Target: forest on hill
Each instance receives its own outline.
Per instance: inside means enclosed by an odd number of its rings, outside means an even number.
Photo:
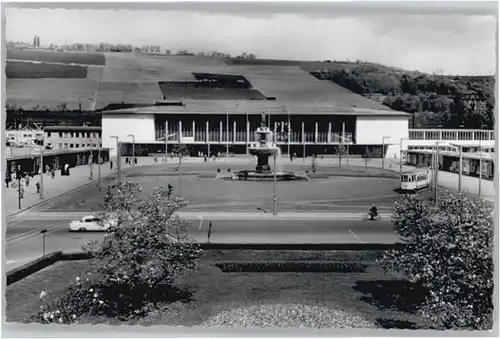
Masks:
[[[449,128],[490,129],[494,129],[495,81],[494,76],[447,76],[394,69],[366,63],[360,63],[353,67],[345,68],[332,68],[311,71],[311,74],[320,79],[334,82],[354,92],[381,102],[392,109],[411,113],[410,125],[413,128],[431,128],[436,127]]]

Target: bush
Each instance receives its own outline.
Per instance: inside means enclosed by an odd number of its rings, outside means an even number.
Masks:
[[[331,272],[354,273],[364,272],[368,265],[360,262],[342,262],[320,261],[266,261],[264,262],[227,262],[217,263],[215,266],[219,268],[224,272]]]
[[[393,218],[397,234],[404,238],[407,245],[387,252],[381,262],[386,271],[398,272],[413,282],[420,283],[429,290],[429,296],[420,312],[435,322],[436,326],[446,329],[459,329],[482,330],[491,328],[493,307],[492,299],[493,287],[493,230],[492,207],[480,199],[472,199],[462,192],[457,195],[447,193],[439,197],[437,207],[432,206],[430,202],[411,195],[406,197],[396,204]]]
[[[46,322],[46,313],[57,310],[63,314],[63,322],[73,319],[73,315],[79,316],[85,313],[98,313],[108,316],[123,318],[140,316],[146,312],[145,307],[160,302],[171,301],[174,296],[179,294],[174,285],[175,279],[187,270],[195,268],[202,250],[190,241],[186,233],[190,223],[172,214],[187,204],[181,199],[170,200],[168,188],[159,187],[154,190],[151,197],[144,197],[139,186],[130,180],[122,184],[108,186],[105,195],[105,213],[101,216],[103,220],[115,219],[118,223],[105,238],[102,243],[92,242],[85,245],[83,249],[91,253],[92,259],[85,284],[80,283],[71,287],[69,293],[57,300],[46,303],[42,312],[34,318]],[[85,291],[93,290],[91,295]],[[96,303],[94,299],[101,300]]]

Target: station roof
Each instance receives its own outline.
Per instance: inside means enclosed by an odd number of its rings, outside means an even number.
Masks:
[[[489,160],[493,160],[494,154],[495,153],[489,152],[476,152],[472,153],[468,152],[464,152],[463,154],[462,152],[462,157],[468,159],[480,159],[481,156],[484,160],[488,159]],[[459,152],[453,151],[439,151],[439,154],[442,155],[454,157],[459,158]],[[433,152],[432,150],[410,150],[407,152],[411,153],[430,154],[434,153]]]
[[[46,126],[44,127],[44,131],[101,131],[103,127],[97,126],[68,126],[63,125],[59,126]]]
[[[29,148],[17,148],[13,147],[12,150],[14,151],[11,155],[9,148],[11,147],[6,147],[5,154],[7,160],[11,160],[32,159],[41,156],[41,149],[33,147],[33,149]],[[44,150],[43,153],[44,156],[51,156],[56,155],[69,154],[89,152],[91,149],[62,149],[60,150]],[[109,151],[109,148],[101,147],[100,150],[103,151]],[[98,147],[92,149],[95,152],[99,151]]]
[[[139,107],[111,110],[103,111],[102,114],[198,114],[202,115],[213,114],[226,114],[226,110],[229,114],[236,114],[240,115],[249,114],[262,114],[260,113],[275,114],[308,115],[353,115],[358,116],[362,115],[375,116],[403,116],[410,117],[408,113],[390,110],[382,110],[352,107],[335,104],[317,103],[306,102],[302,103],[296,102],[285,102],[266,100],[243,100],[239,101],[225,100],[183,100],[181,106],[159,106]]]

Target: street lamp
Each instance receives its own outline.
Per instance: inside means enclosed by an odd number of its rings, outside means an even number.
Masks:
[[[384,164],[385,148],[385,139],[387,139],[391,137],[389,136],[384,136],[382,139],[382,148],[381,152],[382,160],[382,169],[384,169]]]
[[[462,145],[454,144],[455,143],[450,143],[450,145],[454,146],[458,148],[459,148],[459,174],[458,191],[460,192],[462,189],[462,176],[463,156]]]
[[[132,163],[135,167],[135,135],[130,133],[126,134],[131,137],[132,137],[133,142],[132,145]]]
[[[409,140],[409,138],[408,137],[404,137],[400,139],[400,177],[402,176],[403,160],[403,140]]]
[[[159,138],[158,140],[160,141],[164,140],[165,142],[165,163],[167,163],[168,145],[168,139],[173,136],[177,135],[177,133],[175,133],[167,135],[167,129],[164,136]]]
[[[121,156],[120,154],[121,144],[118,136],[110,136],[110,138],[112,138],[116,139],[117,145],[117,151],[116,155],[117,163],[117,178],[119,184],[121,181]]]
[[[276,178],[276,151],[273,156],[273,203],[273,215],[277,215],[277,201]],[[272,146],[276,147],[276,126],[275,124],[273,136],[274,141],[274,145]]]
[[[482,142],[483,134],[482,131],[479,140],[479,176],[478,191],[478,195],[481,196],[482,184],[482,149]],[[481,128],[483,130],[485,126],[487,128],[488,126],[482,123]]]
[[[40,199],[44,199],[44,193],[43,195],[44,187],[43,180],[44,174],[43,167],[44,165],[43,160],[45,143],[45,139],[43,133],[42,135],[42,140],[40,158]]]
[[[226,108],[226,143],[226,158],[228,161],[229,157],[229,110]]]
[[[439,146],[440,142],[436,141],[434,146],[436,151],[435,154],[433,151],[434,165],[434,176],[433,174],[434,180],[434,200],[435,204],[437,204],[438,184],[439,164]]]

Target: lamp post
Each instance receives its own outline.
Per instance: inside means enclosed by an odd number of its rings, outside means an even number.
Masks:
[[[130,133],[128,133],[128,136],[132,137],[132,165],[135,166],[135,135]]]
[[[454,146],[459,148],[459,174],[458,191],[460,192],[462,189],[462,175],[463,159],[463,155],[462,146],[457,144],[450,143],[450,145]]]
[[[226,158],[228,161],[229,157],[229,112],[227,108],[226,111],[226,146]]]
[[[400,176],[402,176],[403,160],[403,140],[407,140],[410,138],[404,137],[400,139]]]
[[[483,133],[481,132],[479,140],[479,176],[478,191],[478,195],[481,196],[482,186],[482,145]],[[485,126],[487,128],[488,126],[482,123],[481,128],[483,130]]]
[[[20,163],[17,167],[16,180],[17,178],[18,184],[18,207],[20,211],[21,209],[21,168],[22,170]]]
[[[93,178],[93,141],[94,140],[90,139],[90,147],[89,164],[89,179],[92,180]]]
[[[438,186],[439,163],[439,141],[436,141],[434,146],[435,146],[434,162],[435,166],[434,171],[434,200],[435,204],[437,204]]]
[[[44,187],[43,181],[44,175],[43,167],[44,165],[43,161],[45,142],[44,137],[42,135],[42,141],[40,157],[40,199],[44,199],[44,193],[43,195]]]
[[[277,201],[276,178],[276,151],[273,156],[273,163],[274,161],[273,170],[273,215],[277,215]],[[273,136],[274,141],[274,145],[272,146],[276,146],[276,126],[275,124]]]
[[[117,145],[116,159],[117,161],[117,179],[119,185],[121,181],[121,157],[120,152],[121,148],[121,144],[118,136],[110,136],[110,138],[112,138],[116,139]]]
[[[382,139],[382,148],[381,152],[382,162],[382,169],[384,169],[384,165],[385,149],[385,139],[391,138],[388,136],[384,136]]]

